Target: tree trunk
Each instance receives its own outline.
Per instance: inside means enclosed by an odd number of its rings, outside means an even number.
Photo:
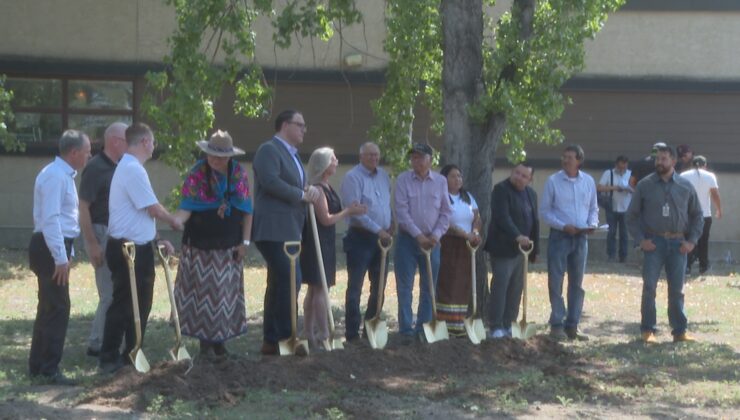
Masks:
[[[445,126],[444,135],[444,163],[454,163],[462,169],[465,187],[475,198],[478,203],[485,226],[490,215],[490,193],[492,189],[492,165],[495,148],[501,131],[498,127],[503,125],[503,118],[499,118],[483,124],[479,124],[472,120],[468,112],[468,106],[477,102],[479,97],[483,92],[482,79],[483,60],[481,47],[483,40],[483,9],[481,0],[442,0],[440,13],[442,18],[443,42],[444,57],[442,74],[443,108]],[[476,259],[478,286],[478,312],[485,315],[484,303],[487,301],[486,284],[488,280],[487,259],[481,247]],[[499,136],[491,136],[492,131]]]

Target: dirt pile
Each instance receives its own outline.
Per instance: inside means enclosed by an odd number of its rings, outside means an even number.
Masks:
[[[210,360],[196,358],[192,366],[187,363],[166,362],[154,365],[149,373],[142,375],[129,366],[97,385],[82,403],[108,405],[144,411],[153,397],[160,395],[168,401],[182,400],[210,406],[235,404],[252,389],[267,389],[279,392],[283,390],[300,391],[364,388],[373,387],[381,391],[406,388],[412,384],[428,388],[432,396],[444,393],[444,385],[448,380],[468,375],[484,375],[503,370],[511,370],[520,367],[537,367],[547,374],[562,375],[581,363],[569,350],[546,337],[537,337],[525,342],[511,339],[486,341],[475,347],[467,339],[453,339],[428,345],[418,343],[406,346],[389,345],[384,351],[377,351],[365,346],[350,346],[342,351],[313,353],[308,357],[262,357],[259,361],[237,356]]]

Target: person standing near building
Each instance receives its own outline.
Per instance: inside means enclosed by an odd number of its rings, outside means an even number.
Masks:
[[[619,236],[619,262],[625,262],[628,251],[628,239],[625,221],[625,213],[629,205],[631,199],[632,189],[629,184],[631,172],[628,168],[628,158],[622,154],[616,158],[615,167],[604,172],[597,186],[597,192],[605,192],[609,194],[610,204],[605,210],[606,217],[609,228],[607,236],[607,257],[610,262],[616,261],[617,251],[617,233]]]
[[[33,211],[34,229],[29,246],[29,264],[38,281],[38,303],[29,356],[29,373],[31,377],[59,385],[75,385],[59,370],[68,324],[70,311],[69,284],[73,240],[79,235],[78,206],[78,196],[74,181],[77,171],[82,169],[90,156],[90,141],[86,134],[76,130],[66,130],[59,139],[59,155],[54,161],[43,168],[36,178],[34,188]]]
[[[398,300],[398,312],[399,332],[404,338],[404,344],[410,343],[412,336],[423,337],[423,324],[432,319],[432,303],[428,283],[431,281],[436,289],[440,259],[440,238],[448,229],[452,211],[449,202],[447,181],[445,177],[431,170],[433,150],[428,144],[415,143],[409,151],[412,169],[401,173],[397,178],[395,192],[395,209],[399,227],[394,258]],[[418,266],[420,274],[420,295],[415,326],[413,324],[412,298],[413,281]],[[429,278],[425,256],[422,249],[431,251],[432,278]]]
[[[690,146],[686,144],[682,144],[676,147],[677,161],[675,169],[677,174],[681,174],[686,171],[691,169],[693,166],[694,153]]]
[[[636,162],[632,166],[629,184],[633,189],[641,179],[654,172],[655,168],[655,157],[658,149],[661,148],[667,147],[664,142],[657,142],[652,146],[650,155]]]
[[[550,226],[547,257],[549,298],[551,306],[550,324],[552,337],[559,340],[568,339],[586,340],[587,336],[581,334],[578,330],[585,294],[582,286],[588,252],[587,234],[598,226],[598,209],[595,182],[591,176],[580,170],[585,158],[583,149],[577,145],[570,145],[564,149],[561,160],[563,169],[550,176],[545,184],[540,210],[542,220]],[[563,281],[566,270],[568,274],[567,309],[562,296]]]
[[[381,154],[377,144],[367,141],[360,148],[359,158],[360,163],[347,172],[341,186],[342,201],[346,203],[359,202],[367,207],[367,214],[349,216],[349,227],[343,240],[348,276],[348,284],[345,296],[345,339],[351,343],[356,342],[360,336],[359,330],[361,322],[360,307],[361,293],[366,272],[370,283],[370,294],[368,298],[364,319],[372,319],[376,314],[377,300],[384,291],[379,289],[381,251],[378,245],[378,239],[388,244],[394,232],[394,226],[391,209],[391,189],[390,178],[387,172],[379,166]],[[384,272],[386,276],[389,261],[387,257]]]
[[[174,290],[174,295],[179,315],[182,334],[199,339],[200,355],[206,357],[228,355],[225,342],[247,332],[247,318],[244,288],[244,261],[251,239],[252,213],[253,208],[246,171],[234,157],[245,153],[234,145],[232,137],[225,131],[217,130],[209,139],[195,142],[206,156],[197,161],[186,176],[180,191],[182,199],[175,215],[184,225],[181,253]]]
[[[306,203],[316,203],[322,193],[314,186],[307,186],[307,177],[296,148],[301,145],[307,128],[303,115],[296,110],[284,110],[275,119],[275,136],[259,147],[253,160],[254,176],[254,212],[252,238],[267,264],[267,284],[264,301],[263,340],[261,351],[262,355],[277,355],[279,351],[278,342],[291,336],[291,312],[290,305],[297,305],[296,301],[290,302],[290,287],[300,288],[301,278],[300,270],[296,269],[296,284],[291,284],[290,261],[284,250],[284,243],[288,241],[300,241],[306,218]],[[300,257],[296,263],[300,263]]]
[[[111,273],[113,288],[113,300],[106,314],[103,340],[99,357],[99,367],[103,373],[113,373],[128,362],[128,355],[136,344],[132,300],[137,297],[140,309],[142,336],[145,332],[152,303],[155,274],[154,251],[156,232],[156,219],[169,224],[173,229],[183,230],[182,223],[172,215],[158,202],[143,164],[151,158],[156,145],[153,132],[146,124],[136,123],[127,128],[125,132],[127,150],[118,163],[111,181],[109,201],[109,236],[106,246],[106,260]],[[132,297],[127,259],[122,248],[123,244],[130,241],[135,244],[135,274],[138,296]],[[167,252],[172,253],[174,249],[169,241],[161,240]],[[125,344],[123,353],[119,350],[125,334]]]
[[[644,179],[638,184],[627,212],[627,225],[631,234],[639,244],[644,254],[642,273],[643,285],[641,304],[641,336],[644,343],[656,343],[656,308],[655,304],[656,288],[661,270],[665,266],[668,289],[668,318],[672,329],[673,341],[695,341],[687,332],[687,319],[684,309],[684,298],[683,289],[687,256],[694,248],[702,232],[703,223],[702,210],[695,190],[689,181],[675,173],[676,156],[672,148],[665,146],[657,150],[655,172]]]
[[[712,203],[716,210],[715,217],[719,220],[722,216],[722,210],[720,197],[717,180],[715,174],[706,169],[707,161],[704,156],[698,155],[693,160],[694,169],[683,172],[681,176],[689,181],[695,188],[703,214],[704,222],[702,234],[696,246],[688,256],[686,272],[690,273],[693,262],[699,259],[699,273],[704,274],[709,268],[708,248],[710,232],[712,224]]]
[[[524,273],[523,268],[524,256],[519,248],[527,249],[534,247],[528,258],[530,262],[534,262],[539,252],[539,224],[536,192],[529,186],[535,169],[527,163],[519,163],[512,170],[510,177],[494,186],[491,199],[491,218],[485,248],[489,253],[493,276],[488,307],[488,319],[491,331],[489,337],[495,339],[511,336],[511,324],[517,321],[523,288]]]
[[[81,229],[86,251],[95,271],[96,286],[99,300],[88,341],[87,356],[98,357],[102,341],[105,322],[105,314],[112,301],[113,288],[110,271],[105,260],[105,250],[108,237],[108,227],[109,211],[108,204],[111,180],[117,164],[127,149],[125,134],[127,125],[121,122],[117,122],[110,125],[104,132],[104,149],[89,161],[82,172],[79,195],[79,216]]]

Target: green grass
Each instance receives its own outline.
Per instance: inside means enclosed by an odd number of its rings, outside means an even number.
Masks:
[[[392,392],[373,389],[358,393],[347,390],[273,392],[265,389],[250,389],[242,399],[229,406],[201,407],[189,401],[171,400],[164,396],[150,396],[146,404],[148,414],[169,418],[243,418],[247,412],[250,418],[319,418],[340,419],[357,417],[358,407],[377,405],[395,417],[416,418],[446,414],[451,417],[517,414],[563,415],[567,413],[618,414],[695,416],[699,415],[731,417],[740,410],[740,333],[740,278],[731,271],[690,281],[685,288],[686,304],[690,330],[701,342],[692,344],[671,344],[666,315],[666,290],[664,281],[660,283],[657,297],[660,345],[646,346],[638,340],[641,284],[638,266],[596,265],[584,282],[586,297],[582,329],[593,337],[591,341],[565,344],[579,357],[589,362],[579,371],[566,374],[544,374],[539,368],[503,369],[497,374],[484,377],[473,372],[450,372],[443,384],[430,384],[412,380],[403,389]],[[5,250],[0,265],[0,412],[12,405],[32,417],[59,416],[96,416],[95,412],[75,411],[75,405],[101,378],[96,372],[96,360],[86,356],[87,338],[97,302],[93,272],[88,263],[77,264],[71,276],[70,291],[72,307],[62,367],[68,375],[82,382],[83,392],[48,402],[44,396],[46,389],[31,382],[26,375],[28,351],[36,304],[36,279],[25,266],[25,253]],[[263,268],[252,265],[245,271],[245,287],[249,325],[249,333],[230,342],[229,349],[250,360],[258,360],[265,275]],[[168,320],[170,308],[162,274],[158,269],[155,298],[144,351],[151,364],[169,359],[168,352],[174,339]],[[545,265],[539,263],[531,266],[529,319],[545,330],[549,311]],[[339,330],[342,326],[346,274],[341,266],[331,295]],[[391,330],[395,329],[396,302],[395,284],[391,276],[387,290],[385,310]],[[197,353],[197,342],[186,338],[186,344],[191,354]]]

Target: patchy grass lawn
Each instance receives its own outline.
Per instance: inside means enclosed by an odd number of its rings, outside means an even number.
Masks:
[[[96,360],[86,356],[87,338],[98,299],[90,264],[77,264],[71,276],[72,311],[62,368],[82,385],[70,388],[35,385],[27,377],[27,358],[36,304],[36,279],[26,267],[26,253],[4,250],[0,262],[0,418],[106,418],[139,416],[245,418],[378,418],[383,417],[442,418],[508,416],[535,417],[740,417],[740,333],[740,279],[731,267],[720,267],[712,275],[691,279],[684,289],[690,330],[700,341],[694,344],[673,344],[667,323],[665,282],[661,282],[657,297],[660,345],[646,346],[638,340],[641,281],[637,264],[591,264],[583,286],[587,292],[581,329],[592,338],[586,342],[556,344],[541,336],[526,344],[509,340],[488,342],[476,347],[462,340],[429,345],[396,346],[394,333],[387,350],[348,347],[344,352],[313,354],[307,358],[262,358],[259,353],[265,271],[252,263],[245,273],[249,332],[228,343],[234,357],[216,364],[196,359],[192,368],[169,361],[167,351],[174,341],[168,321],[170,309],[162,273],[158,271],[155,301],[143,351],[155,369],[145,377],[130,370],[109,378],[96,373]],[[530,318],[545,333],[549,311],[544,264],[530,265]],[[340,334],[342,329],[346,274],[341,268],[331,295]],[[392,334],[396,328],[396,287],[391,274],[386,296],[385,312]],[[197,354],[197,341],[185,340],[191,354]],[[219,388],[224,377],[233,382]]]

